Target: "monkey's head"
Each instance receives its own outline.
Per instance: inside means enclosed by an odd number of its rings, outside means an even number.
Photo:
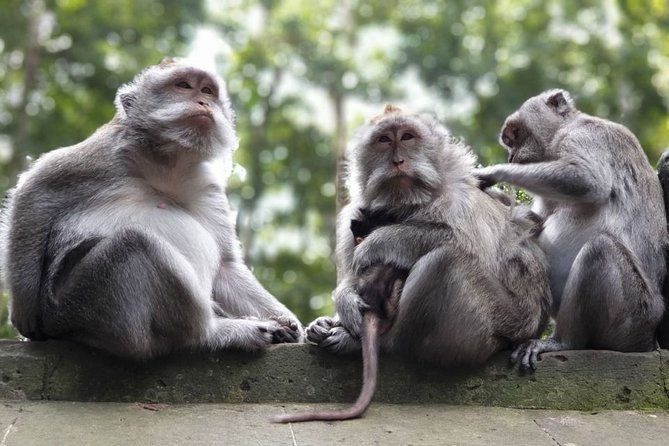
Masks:
[[[425,115],[409,114],[392,105],[388,105],[382,114],[374,118],[357,132],[348,149],[349,173],[348,186],[351,197],[361,197],[364,203],[373,208],[379,207],[392,208],[424,204],[432,200],[445,186],[448,181],[458,181],[470,176],[474,158],[470,151],[462,144],[452,138],[447,130],[433,116]]]
[[[572,119],[578,112],[568,92],[557,89],[547,91],[529,99],[515,112],[506,118],[499,137],[499,142],[509,151],[508,162],[513,163],[528,163],[542,161],[546,159],[545,149],[549,146],[558,130],[568,121]]]
[[[136,76],[133,81],[119,88],[115,101],[117,112],[116,121],[122,125],[127,125],[140,132],[148,139],[155,148],[170,152],[180,150],[192,151],[206,159],[225,153],[230,153],[237,147],[237,139],[234,129],[234,116],[223,81],[215,73],[193,66],[184,60],[167,58],[158,65],[147,68]]]

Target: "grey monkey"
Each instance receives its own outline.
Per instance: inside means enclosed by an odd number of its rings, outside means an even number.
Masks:
[[[307,339],[333,352],[345,353],[359,350],[364,313],[368,311],[360,282],[368,269],[380,265],[389,265],[408,272],[389,327],[385,328],[380,340],[381,349],[445,365],[475,365],[484,362],[495,352],[539,335],[546,325],[551,304],[545,257],[535,240],[537,222],[531,218],[528,209],[507,206],[479,189],[474,173],[475,159],[469,148],[455,139],[432,116],[408,114],[389,104],[382,114],[361,129],[351,143],[348,153],[349,167],[348,185],[351,201],[338,215],[336,260],[338,269],[338,285],[333,294],[337,314],[333,317],[320,317],[307,327]],[[393,222],[374,229],[358,245],[349,228],[351,221],[361,219],[360,209],[381,209],[394,215]]]
[[[666,220],[660,184],[635,136],[624,126],[586,114],[577,110],[568,92],[561,90],[549,90],[529,99],[504,121],[499,142],[509,150],[509,163],[483,168],[476,172],[483,184],[505,182],[525,189],[534,195],[533,210],[546,220],[539,240],[549,259],[551,289],[553,297],[552,315],[556,322],[555,332],[547,340],[532,340],[519,347],[513,354],[523,368],[534,368],[540,352],[587,348],[626,351],[648,351],[655,348],[655,331],[665,309],[661,293],[666,271],[665,254],[668,242],[666,225],[654,223]]]
[[[664,284],[663,294],[665,299],[665,311],[663,319],[658,329],[658,341],[660,348],[669,349],[669,281],[667,277]],[[669,211],[669,150],[665,150],[657,163],[657,170],[659,179],[662,186],[665,206],[665,211]],[[665,254],[669,263],[669,249]]]
[[[115,117],[86,140],[73,146],[54,150],[40,157],[20,178],[15,189],[11,191],[2,215],[2,270],[10,295],[11,321],[20,333],[33,340],[56,338],[79,342],[125,357],[142,360],[183,348],[237,349],[254,350],[276,342],[297,342],[304,336],[298,319],[259,284],[244,262],[224,188],[237,140],[234,129],[234,117],[222,80],[212,72],[192,66],[183,60],[165,59],[160,65],[149,67],[117,91]]]

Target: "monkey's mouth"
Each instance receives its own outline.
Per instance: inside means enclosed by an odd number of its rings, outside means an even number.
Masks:
[[[214,116],[210,113],[204,112],[195,113],[187,116],[186,120],[193,124],[198,125],[209,125],[214,123]]]

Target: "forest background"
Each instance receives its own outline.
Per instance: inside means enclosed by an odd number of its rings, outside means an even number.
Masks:
[[[638,136],[652,164],[669,142],[669,3],[665,0],[371,0],[162,0],[3,0],[0,6],[0,197],[4,195],[29,160],[50,149],[79,142],[112,117],[115,90],[146,66],[159,62],[164,55],[189,56],[215,68],[225,79],[236,111],[240,144],[229,189],[247,259],[260,281],[306,323],[319,315],[333,312],[330,294],[336,282],[333,255],[335,210],[346,199],[336,173],[340,169],[346,144],[353,130],[391,101],[410,110],[432,112],[474,149],[483,165],[505,161],[505,153],[496,140],[503,119],[529,97],[547,88],[568,88],[581,110],[625,124]],[[15,336],[7,323],[6,294],[0,296],[0,336]]]

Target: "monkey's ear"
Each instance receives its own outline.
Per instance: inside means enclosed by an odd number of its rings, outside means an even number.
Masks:
[[[568,92],[562,90],[558,90],[550,95],[547,100],[546,103],[552,110],[561,116],[565,116],[572,110],[573,106],[572,100]]]
[[[117,93],[115,100],[115,104],[118,115],[123,118],[127,117],[128,113],[135,105],[137,97],[133,84],[129,83],[120,87]]]
[[[122,106],[126,112],[127,113],[129,109],[133,107],[135,103],[136,100],[136,96],[132,93],[127,93],[119,95],[119,99]]]

